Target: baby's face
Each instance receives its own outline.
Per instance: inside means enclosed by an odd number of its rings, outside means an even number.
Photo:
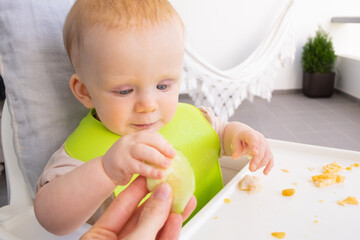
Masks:
[[[178,96],[181,80],[182,64],[184,52],[184,44],[183,31],[179,23],[174,21],[156,26],[150,26],[145,28],[121,30],[115,28],[110,30],[96,28],[87,35],[81,55],[81,65],[80,74],[85,83],[98,116],[102,123],[110,130],[120,135],[124,135],[145,129],[157,131],[171,120],[175,114],[178,102]]]

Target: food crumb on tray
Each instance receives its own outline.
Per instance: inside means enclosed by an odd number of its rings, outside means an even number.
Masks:
[[[315,185],[320,188],[331,185],[344,182],[345,178],[344,176],[338,174],[334,174],[344,169],[342,166],[340,166],[336,161],[334,162],[323,166],[323,174],[317,175],[312,176],[312,179]]]
[[[281,239],[285,237],[286,236],[285,232],[272,232],[271,235],[276,238]]]
[[[342,206],[345,206],[345,204],[359,205],[357,198],[352,196],[347,197],[346,199],[337,201],[338,204]]]
[[[231,200],[229,198],[225,198],[224,201],[224,203],[231,203]]]
[[[259,183],[259,178],[258,178],[255,176],[249,175],[247,174],[238,184],[238,188],[242,191],[248,191],[249,193],[253,193],[258,192],[261,190],[261,186]]]
[[[287,197],[292,196],[295,194],[295,189],[285,189],[283,190],[282,191],[282,195]]]
[[[344,182],[345,178],[345,177],[340,175],[331,173],[326,173],[328,174],[324,174],[312,176],[312,179],[315,185],[320,188],[338,183],[340,183]]]
[[[342,168],[344,167],[340,166],[336,161],[327,165],[323,166],[323,173],[327,174],[328,173],[336,173],[344,169]]]
[[[314,169],[314,167],[308,167],[309,172],[310,171],[313,171]]]
[[[360,166],[360,164],[356,163],[355,163],[350,166],[345,168],[345,169],[350,171],[350,169],[351,171],[353,167],[357,167],[356,168]]]

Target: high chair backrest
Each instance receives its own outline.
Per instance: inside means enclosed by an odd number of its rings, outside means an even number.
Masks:
[[[65,240],[78,239],[86,231],[91,227],[86,223],[73,233],[69,235],[60,237],[51,234],[41,227],[34,214],[33,201],[30,190],[23,174],[18,164],[18,160],[14,150],[13,137],[13,132],[11,126],[11,116],[6,103],[2,112],[1,127],[1,135],[3,146],[3,151],[4,155],[7,185],[8,192],[9,204],[0,208],[0,239],[13,240],[45,240],[52,239]]]
[[[24,207],[31,206],[33,203],[29,189],[24,176],[18,164],[17,158],[14,150],[13,139],[13,132],[11,126],[11,119],[9,110],[5,100],[4,108],[2,112],[1,125],[1,136],[3,148],[4,159],[6,175],[6,179],[8,196],[8,202],[11,207],[14,208],[20,209]],[[3,215],[0,217],[4,218],[7,217]]]
[[[55,0],[51,1],[23,0],[13,0],[11,1],[0,1],[1,12],[0,17],[0,67],[6,88],[6,96],[13,132],[13,143],[19,166],[24,176],[25,181],[30,189],[30,195],[34,197],[36,182],[49,158],[61,145],[77,125],[87,111],[72,95],[69,85],[69,80],[73,70],[63,45],[62,36],[62,28],[67,13],[75,0]]]
[[[61,145],[88,111],[73,97],[69,87],[69,79],[73,70],[63,45],[62,36],[62,28],[67,13],[75,0],[55,0],[49,1],[27,0],[12,0],[10,1],[0,1],[0,72],[4,80],[6,91],[6,101],[2,118],[2,139],[5,158],[5,165],[8,188],[9,204],[0,208],[0,239],[34,239],[38,240],[47,239],[78,239],[90,226],[85,224],[75,232],[65,237],[58,237],[49,233],[40,226],[34,215],[33,200],[37,180],[50,157]]]

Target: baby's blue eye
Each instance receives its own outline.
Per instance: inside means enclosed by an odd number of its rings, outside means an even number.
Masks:
[[[133,89],[125,89],[127,90],[118,91],[118,94],[122,95],[126,95],[131,93],[132,91],[133,93]]]
[[[161,85],[157,85],[156,88],[160,90],[164,90],[169,86],[165,84],[159,84]]]

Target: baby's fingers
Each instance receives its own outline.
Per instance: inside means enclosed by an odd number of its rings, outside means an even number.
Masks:
[[[160,133],[156,132],[144,131],[139,132],[137,136],[136,142],[146,145],[155,149],[160,153],[166,157],[171,158],[175,157],[176,154],[174,149],[172,146]]]
[[[252,152],[252,158],[250,162],[250,166],[249,167],[251,171],[255,171],[261,167],[261,165],[260,165],[266,155],[266,154],[268,147],[266,142],[260,141],[260,142],[257,146]]]
[[[162,168],[166,168],[170,166],[171,160],[166,157],[160,152],[156,149],[150,146],[142,144],[137,144],[132,147],[130,151],[131,156],[135,159],[139,160],[139,161],[148,163]]]
[[[260,163],[259,162],[258,169],[259,169],[265,166],[266,166],[264,170],[263,171],[263,172],[266,176],[270,171],[273,166],[274,162],[273,160],[273,156],[270,150],[270,148],[267,148],[264,156]]]
[[[232,158],[235,159],[239,158],[242,155],[247,153],[250,155],[254,155],[258,154],[259,144],[260,140],[256,133],[254,132],[248,132],[245,134],[241,134],[234,138],[234,139],[231,146],[232,150]]]
[[[271,159],[266,166],[263,172],[265,175],[268,175],[274,165],[274,161],[272,157]]]
[[[142,176],[152,178],[159,179],[163,177],[163,171],[160,169],[158,169],[148,164],[138,161],[138,163],[133,166],[131,171],[137,173]]]

